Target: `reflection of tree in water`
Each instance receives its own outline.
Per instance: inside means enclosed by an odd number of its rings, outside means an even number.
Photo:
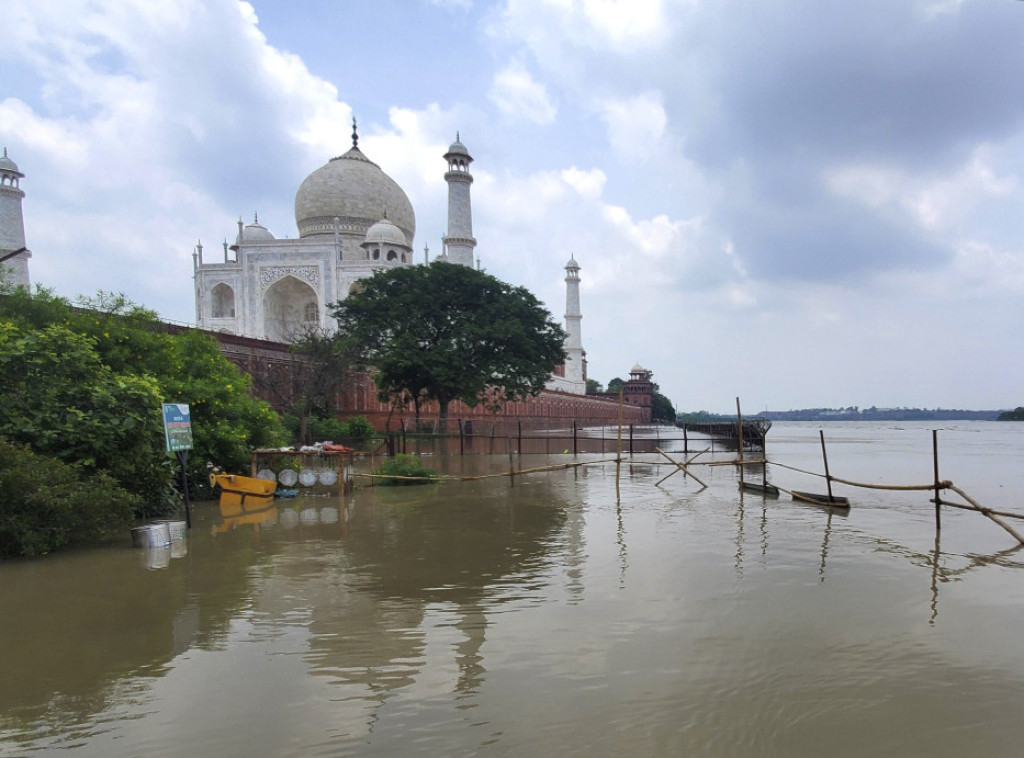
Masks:
[[[230,623],[251,597],[251,564],[265,557],[266,549],[252,550],[250,534],[237,534],[221,540],[222,550],[191,550],[186,557],[171,560],[166,568],[152,572],[142,567],[145,551],[131,548],[87,551],[6,564],[0,590],[0,649],[3,657],[0,669],[0,725],[13,727],[15,723],[37,723],[31,736],[39,739],[66,730],[69,724],[80,723],[131,695],[119,681],[132,676],[159,676],[176,656],[190,647],[210,649],[222,644]]]
[[[465,636],[455,647],[459,676],[456,691],[474,692],[484,672],[480,649],[484,642],[489,608],[538,588],[553,557],[547,553],[566,521],[563,509],[548,486],[508,487],[506,483],[490,482],[482,488],[470,483],[429,488],[379,488],[365,493],[350,517],[348,537],[340,546],[334,565],[316,577],[303,576],[303,597],[312,613],[309,629],[312,634],[310,661],[316,671],[347,683],[359,683],[380,694],[410,684],[423,663],[426,631],[422,625],[429,606],[455,617],[451,625]],[[296,589],[281,587],[283,593]]]

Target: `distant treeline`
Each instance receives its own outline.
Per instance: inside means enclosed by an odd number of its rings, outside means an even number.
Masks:
[[[901,421],[926,420],[1024,420],[1024,408],[1019,408],[1014,411],[982,410],[899,408],[879,408],[874,406],[864,409],[854,406],[844,408],[817,408],[780,411],[762,411],[750,417],[784,421]],[[683,423],[705,423],[718,421],[735,420],[736,416],[713,414],[704,411],[678,414],[677,421]]]

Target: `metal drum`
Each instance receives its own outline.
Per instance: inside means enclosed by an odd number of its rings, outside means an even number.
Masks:
[[[160,547],[169,545],[171,541],[169,526],[165,523],[156,523],[141,526],[132,529],[132,538],[134,546],[143,548],[154,547]]]
[[[166,524],[168,528],[170,541],[185,541],[187,533],[187,522],[167,519],[157,521],[158,524]]]

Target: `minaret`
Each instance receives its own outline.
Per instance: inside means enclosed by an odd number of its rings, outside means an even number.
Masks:
[[[461,142],[457,133],[456,141],[452,143],[444,157],[448,163],[448,170],[444,175],[449,188],[448,234],[443,238],[447,258],[451,262],[473,267],[476,241],[473,236],[470,191],[473,178],[469,172],[469,165],[473,160],[467,149]]]
[[[0,267],[5,268],[4,274],[7,281],[14,285],[28,288],[30,284],[28,262],[31,254],[26,248],[22,203],[25,193],[20,188],[20,179],[24,177],[12,159],[8,158],[6,146],[0,161]]]
[[[572,255],[565,267],[566,273],[566,301],[565,328],[567,335],[565,346],[566,355],[565,372],[565,377],[567,381],[585,384],[586,379],[582,341],[581,323],[582,317],[580,303],[579,285],[580,281],[579,276],[580,267]]]

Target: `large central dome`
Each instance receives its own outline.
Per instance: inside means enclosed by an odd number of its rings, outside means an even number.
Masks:
[[[415,216],[411,203],[401,187],[363,154],[357,146],[343,155],[332,159],[305,179],[298,190],[295,200],[295,215],[300,237],[334,233],[334,219],[338,218],[342,231],[364,235],[367,229],[385,216],[404,233],[408,245],[412,248],[415,229]]]

